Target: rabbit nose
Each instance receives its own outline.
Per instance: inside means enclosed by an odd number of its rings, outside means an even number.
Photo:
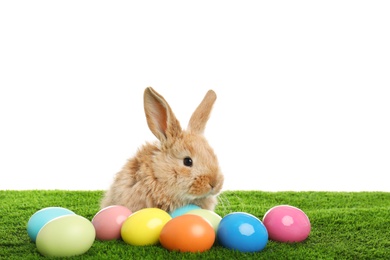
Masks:
[[[223,176],[219,175],[221,176],[219,176],[209,179],[209,185],[212,192],[219,192],[223,184]]]
[[[216,180],[211,180],[210,179],[209,184],[211,191],[213,191],[217,188],[218,184],[218,181]]]

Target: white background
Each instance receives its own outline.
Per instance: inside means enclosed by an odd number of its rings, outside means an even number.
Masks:
[[[139,1],[14,1],[0,2],[0,189],[48,189],[91,190],[108,188],[114,175],[143,142],[155,139],[147,127],[143,111],[142,96],[145,87],[152,86],[167,99],[183,126],[208,89],[214,89],[218,97],[205,133],[218,156],[226,179],[224,190],[250,190],[281,191],[285,190],[370,191],[389,191],[390,155],[390,6],[388,1]]]

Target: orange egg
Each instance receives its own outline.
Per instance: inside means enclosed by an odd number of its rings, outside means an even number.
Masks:
[[[213,228],[207,220],[197,215],[186,214],[173,218],[167,222],[161,231],[160,235],[159,240],[162,246],[167,249],[172,251],[189,252],[203,252],[209,250],[213,246],[215,239],[215,232]]]

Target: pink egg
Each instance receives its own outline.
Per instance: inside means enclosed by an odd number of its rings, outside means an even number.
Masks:
[[[123,206],[117,205],[113,205],[102,209],[95,215],[91,221],[95,229],[96,233],[96,239],[101,240],[113,240],[121,238],[121,228],[124,221],[132,214],[131,210]]]
[[[267,211],[263,218],[263,223],[267,229],[270,239],[275,241],[284,242],[300,242],[304,240],[308,237],[311,230],[311,225],[308,216],[300,209],[296,207],[288,205],[280,205],[272,208]]]

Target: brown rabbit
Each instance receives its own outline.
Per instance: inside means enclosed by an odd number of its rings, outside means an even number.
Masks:
[[[152,88],[148,87],[144,92],[144,109],[149,128],[159,141],[153,143],[147,143],[138,149],[134,157],[129,159],[120,172],[117,173],[111,186],[105,194],[101,204],[101,208],[113,205],[124,205],[134,212],[143,208],[157,207],[169,212],[188,204],[194,204],[205,209],[214,210],[217,203],[217,197],[222,188],[224,179],[219,166],[217,158],[212,149],[203,135],[204,130],[216,98],[215,91],[209,90],[200,104],[191,116],[187,129],[183,130],[166,100]]]

